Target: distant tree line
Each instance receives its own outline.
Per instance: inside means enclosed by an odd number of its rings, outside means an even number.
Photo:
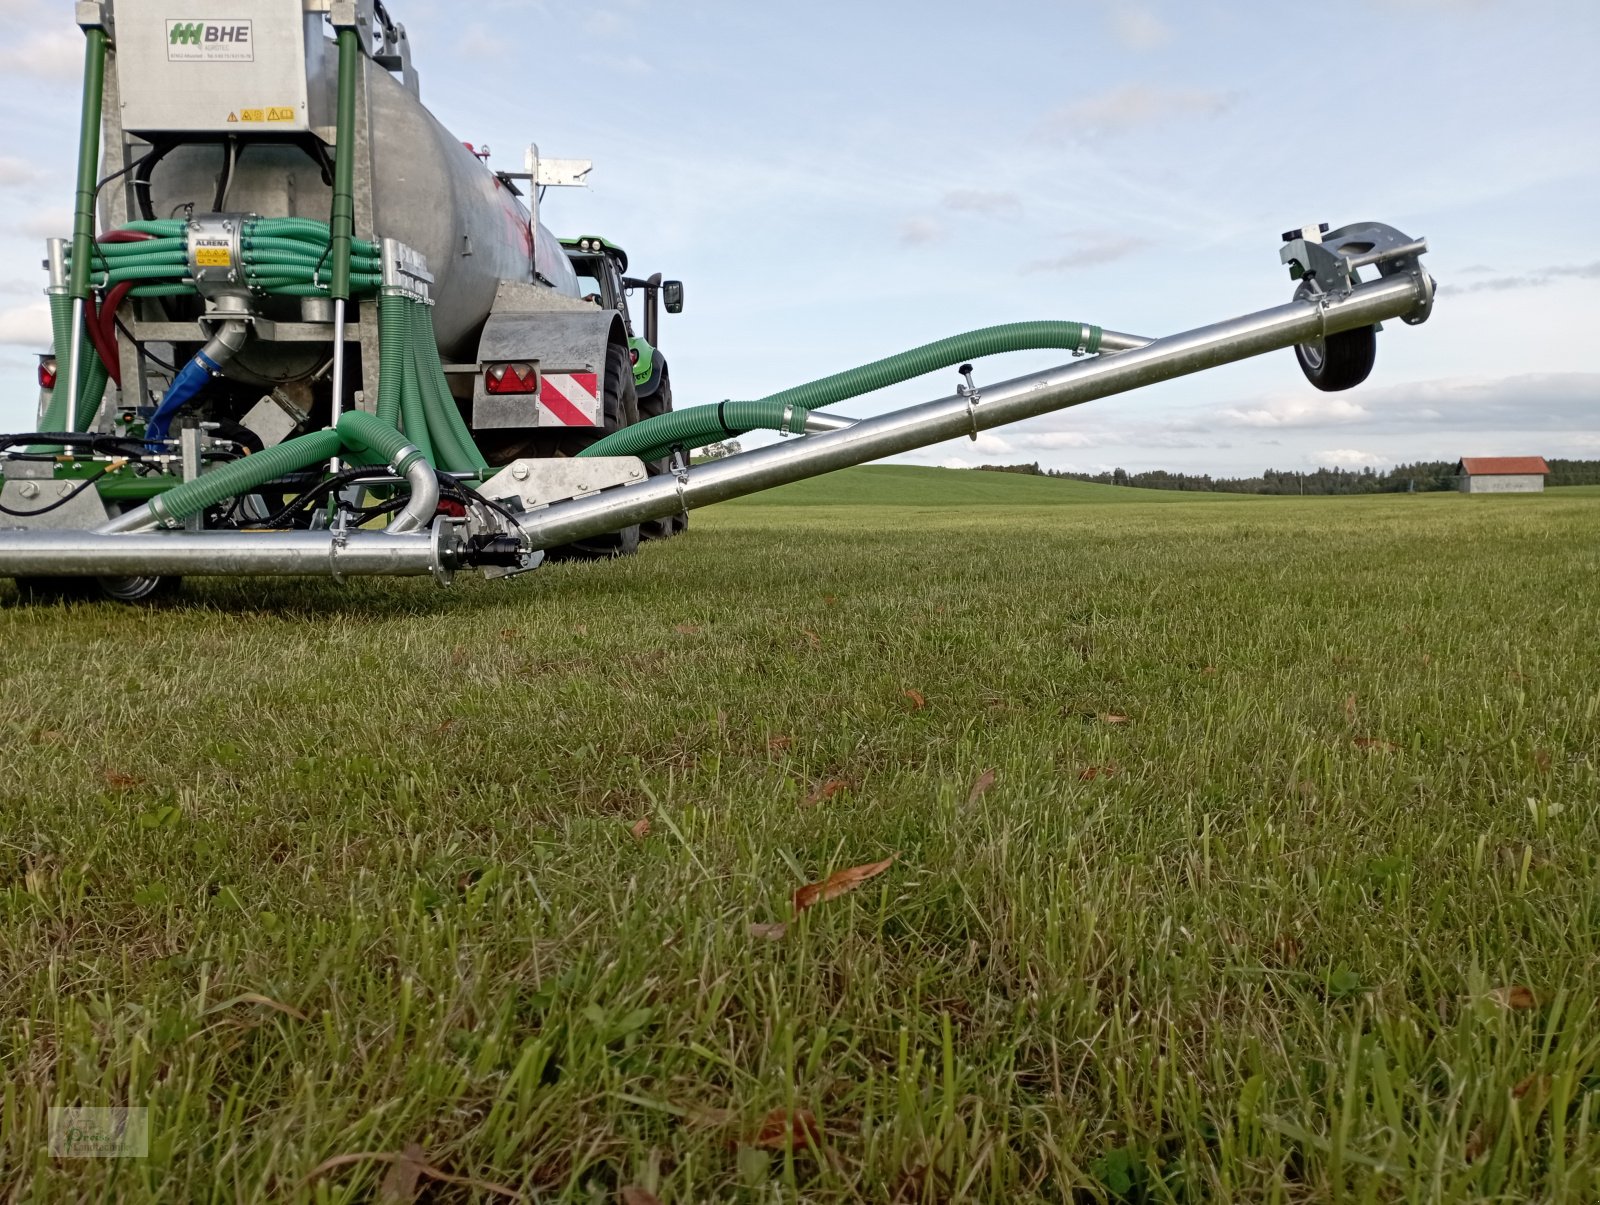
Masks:
[[[1369,467],[1356,470],[1321,467],[1307,472],[1267,469],[1257,477],[1233,478],[1157,470],[1130,473],[1122,468],[1095,474],[1043,469],[1039,464],[981,465],[980,470],[1070,479],[1094,483],[1166,490],[1284,495],[1342,495],[1455,490],[1458,486],[1457,460],[1405,463],[1381,472]],[[1551,471],[1546,480],[1549,486],[1600,484],[1600,460],[1547,459]]]

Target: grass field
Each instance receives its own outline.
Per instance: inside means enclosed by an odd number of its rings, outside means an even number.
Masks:
[[[502,1187],[531,1200],[793,1200],[1572,1201],[1600,1199],[1600,613],[1600,491],[1503,498],[1200,499],[1000,476],[865,469],[697,514],[689,535],[623,563],[549,567],[510,583],[205,584],[163,610],[1,605],[0,788],[0,1201],[494,1200]],[[45,1151],[46,1111],[54,1104],[149,1106],[149,1158],[56,1160]],[[796,912],[795,892],[835,872],[894,859],[855,889]]]

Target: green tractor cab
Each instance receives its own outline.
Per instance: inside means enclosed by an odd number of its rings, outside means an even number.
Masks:
[[[683,309],[683,282],[662,279],[660,272],[643,279],[627,277],[628,254],[614,243],[600,236],[587,235],[559,240],[576,273],[584,297],[602,308],[618,311],[627,330],[636,391],[642,416],[651,416],[671,410],[670,382],[666,361],[659,349],[659,308],[675,314]],[[644,291],[643,332],[637,335],[627,298],[636,290]]]

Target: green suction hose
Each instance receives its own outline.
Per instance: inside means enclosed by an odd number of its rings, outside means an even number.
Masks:
[[[235,496],[247,493],[276,478],[325,461],[345,450],[370,456],[378,463],[388,463],[403,475],[422,453],[410,439],[373,415],[358,411],[348,411],[341,416],[336,426],[300,436],[231,463],[178,486],[151,500],[149,506],[161,521],[177,522]],[[413,452],[400,459],[408,444]]]
[[[983,356],[1022,350],[1052,348],[1092,354],[1099,350],[1101,328],[1076,322],[1043,320],[991,326],[946,338],[753,401],[698,406],[649,419],[611,434],[578,453],[582,456],[632,455],[648,461],[664,457],[675,447],[692,448],[757,429],[802,432],[807,412]]]

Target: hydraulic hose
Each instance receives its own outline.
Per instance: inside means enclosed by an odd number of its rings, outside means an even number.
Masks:
[[[633,455],[645,460],[660,459],[676,447],[691,448],[759,429],[797,432],[804,429],[806,412],[980,357],[1021,350],[1052,348],[1091,354],[1099,352],[1101,328],[1076,322],[1046,320],[998,325],[959,334],[777,393],[753,402],[728,402],[691,408],[648,419],[607,436],[580,452],[580,456]]]

